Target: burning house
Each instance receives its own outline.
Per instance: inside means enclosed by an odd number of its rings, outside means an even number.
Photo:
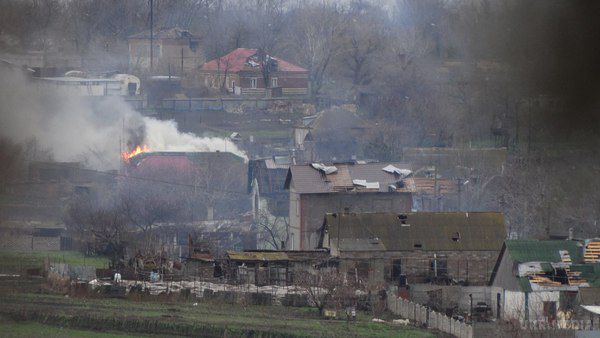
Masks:
[[[233,219],[244,213],[249,211],[250,206],[245,187],[245,181],[247,166],[243,158],[228,152],[150,152],[142,147],[133,151],[134,155],[127,162],[124,169],[127,177],[134,178],[130,182],[137,186],[142,185],[149,186],[154,185],[163,186],[158,191],[168,198],[168,193],[185,203],[185,208],[178,213],[177,220],[189,222]]]

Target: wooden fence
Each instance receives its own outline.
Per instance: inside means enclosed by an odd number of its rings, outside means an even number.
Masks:
[[[387,306],[391,312],[404,318],[426,326],[431,329],[436,329],[460,338],[473,338],[473,327],[465,323],[451,318],[441,313],[431,310],[426,307],[406,300],[393,297],[388,299]]]

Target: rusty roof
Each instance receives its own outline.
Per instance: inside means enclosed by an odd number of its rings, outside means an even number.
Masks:
[[[341,251],[412,251],[416,250],[431,251],[461,251],[500,250],[506,235],[503,214],[495,212],[410,212],[408,213],[352,213],[326,214],[325,219],[325,228],[329,236],[329,244],[336,247]]]
[[[410,169],[409,164],[389,162],[379,162],[377,163],[353,164],[354,163],[332,164],[338,169],[337,172],[327,175],[309,165],[292,165],[288,172],[285,184],[285,189],[290,189],[292,184],[295,191],[299,193],[327,193],[339,191],[374,191],[371,189],[362,189],[353,185],[352,180],[365,180],[368,182],[379,182],[379,192],[387,192],[389,185],[397,183],[402,177],[387,172],[382,169],[390,164],[401,169]],[[411,184],[405,184],[405,188],[400,188],[395,191],[399,192],[410,192]],[[409,183],[411,178],[409,176],[405,183]]]
[[[214,258],[212,254],[208,252],[193,252],[190,258],[192,260],[197,260],[201,261],[210,262],[214,261]]]
[[[237,261],[288,261],[289,259],[286,253],[282,251],[245,251],[243,252],[227,251],[227,255],[230,260]]]

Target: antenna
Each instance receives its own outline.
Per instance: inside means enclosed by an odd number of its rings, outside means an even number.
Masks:
[[[152,75],[153,67],[153,0],[149,0],[150,4],[150,71]]]

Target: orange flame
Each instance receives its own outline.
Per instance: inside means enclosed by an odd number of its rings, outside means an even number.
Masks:
[[[129,152],[126,151],[122,152],[121,156],[122,158],[125,162],[129,162],[130,159],[142,153],[151,151],[147,145],[141,145],[143,146],[137,145],[136,148]]]

